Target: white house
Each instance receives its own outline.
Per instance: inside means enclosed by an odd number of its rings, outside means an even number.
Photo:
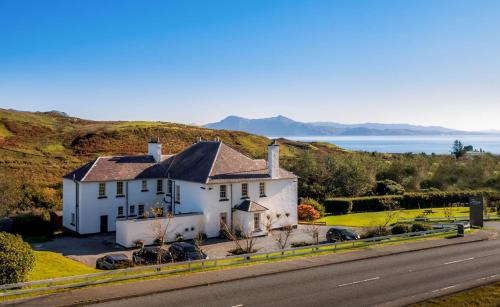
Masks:
[[[260,159],[252,159],[219,141],[199,141],[175,155],[162,155],[161,145],[158,138],[148,142],[148,155],[134,156],[113,156],[99,157],[63,177],[63,224],[66,229],[81,234],[116,231],[116,242],[127,247],[132,246],[135,240],[144,240],[146,244],[152,244],[155,239],[155,234],[152,228],[169,223],[167,241],[173,241],[176,235],[182,235],[185,239],[189,239],[199,232],[204,233],[209,237],[219,236],[222,225],[248,235],[263,235],[269,227],[279,228],[287,224],[297,225],[297,176],[279,167],[279,146],[275,141],[268,146],[268,161]],[[161,211],[160,217],[148,217],[153,207],[156,212]]]

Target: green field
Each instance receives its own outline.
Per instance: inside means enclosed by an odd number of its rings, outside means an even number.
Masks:
[[[99,271],[74,260],[67,258],[60,254],[46,251],[34,251],[36,260],[34,269],[30,273],[28,277],[29,281],[49,279],[61,277],[95,273]]]
[[[382,211],[380,212],[374,212],[354,213],[343,215],[337,215],[327,216],[317,221],[321,222],[326,222],[327,225],[358,227],[373,227],[383,225],[387,216],[387,212]],[[414,218],[424,215],[424,209],[414,209],[412,210],[400,210],[396,217],[391,220],[389,224],[397,222],[398,219],[405,219]],[[452,209],[452,215],[456,217],[461,216],[469,216],[469,207],[456,207]],[[425,215],[426,217],[433,218],[445,218],[445,216],[443,208],[432,208],[433,213]]]

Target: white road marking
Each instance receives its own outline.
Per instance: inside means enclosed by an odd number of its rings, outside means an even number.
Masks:
[[[455,264],[453,263],[458,263],[471,260],[476,259],[473,257],[468,258],[459,260],[452,261],[444,263],[444,265]]]
[[[494,278],[500,275],[498,274],[494,274],[496,275],[493,275],[485,277],[478,279],[479,280],[484,280]]]
[[[432,293],[440,292],[438,291],[443,291],[459,286],[457,285],[453,285],[451,286],[445,287],[440,289],[434,290],[433,289]]]
[[[356,284],[372,281],[380,279],[381,278],[377,276],[377,277],[367,279],[358,281],[356,281],[348,283],[337,285],[337,287],[342,287]]]
[[[244,304],[240,304],[236,305],[231,306],[233,307],[242,307],[243,305]]]

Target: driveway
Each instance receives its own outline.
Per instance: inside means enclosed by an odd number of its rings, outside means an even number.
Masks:
[[[67,257],[83,263],[94,268],[96,259],[105,255],[118,252],[123,253],[131,257],[134,249],[125,249],[115,245],[115,233],[109,233],[107,234],[100,234],[82,237],[65,236],[41,243],[32,244],[33,250],[58,252]],[[233,242],[214,237],[203,242],[202,249],[210,258],[216,258],[228,256],[228,251],[236,247]],[[258,237],[255,241],[255,248],[260,252],[277,250],[279,248],[274,236],[271,235],[263,237]],[[309,233],[307,225],[298,225],[298,227],[292,234],[289,243],[298,242],[312,242],[313,239]],[[324,242],[327,230],[332,226],[319,226],[319,234],[320,242]]]

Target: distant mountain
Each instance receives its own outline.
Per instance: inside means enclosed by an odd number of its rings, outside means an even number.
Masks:
[[[422,126],[406,124],[385,124],[375,123],[353,124],[344,124],[332,122],[317,122],[305,123],[296,121],[280,115],[275,117],[258,119],[249,119],[232,115],[218,122],[205,125],[204,127],[214,129],[243,131],[251,133],[269,136],[327,136],[342,135],[346,136],[379,135],[440,135],[469,134],[470,132],[455,130],[437,126]]]

